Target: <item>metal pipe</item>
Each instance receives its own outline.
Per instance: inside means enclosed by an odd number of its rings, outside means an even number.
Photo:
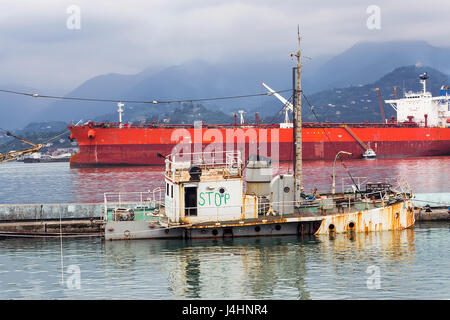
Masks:
[[[342,154],[346,154],[351,156],[352,154],[352,153],[344,151],[339,151],[336,155],[335,159],[334,160],[333,168],[332,181],[332,194],[335,194],[335,167],[338,156],[342,153]]]

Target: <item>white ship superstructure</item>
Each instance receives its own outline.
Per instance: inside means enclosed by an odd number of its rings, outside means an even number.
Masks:
[[[450,94],[450,90],[448,86],[441,86],[440,96],[433,97],[431,93],[427,91],[426,84],[428,77],[427,73],[425,73],[420,75],[420,82],[424,88],[421,92],[414,92],[410,91],[404,94],[404,97],[400,99],[389,100],[385,100],[385,102],[390,104],[397,113],[397,120],[399,123],[406,122],[414,122],[423,127],[435,127],[446,128],[450,127],[450,106],[449,102]]]

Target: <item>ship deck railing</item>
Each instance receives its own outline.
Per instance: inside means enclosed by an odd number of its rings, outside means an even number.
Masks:
[[[367,185],[388,185],[393,192],[412,194],[411,188],[409,184],[405,178],[401,177],[388,177],[375,180],[371,180],[367,177],[341,177],[341,192],[347,193],[356,192],[362,192],[366,194],[370,194],[367,191]],[[362,190],[364,185],[366,186],[366,190]]]
[[[175,178],[180,176],[194,166],[199,168],[206,173],[207,169],[222,170],[232,176],[240,176],[243,163],[241,157],[241,153],[239,150],[235,151],[221,151],[205,152],[183,153],[169,154],[171,155],[166,156],[166,170],[165,174],[175,180]]]
[[[158,187],[154,189],[142,192],[110,192],[104,193],[104,221],[112,221],[116,220],[115,213],[121,210],[132,210],[134,215],[134,220],[154,221],[157,222],[165,219],[164,206],[165,198],[165,191],[163,187]]]
[[[263,123],[247,123],[241,124],[237,123],[223,124],[204,124],[200,127],[193,124],[167,124],[157,123],[135,124],[127,124],[116,122],[87,122],[81,126],[85,125],[91,128],[137,129],[156,129],[160,128],[167,129],[178,129],[176,128],[191,129],[201,128],[204,129],[222,129],[245,128],[277,129],[280,129],[280,123],[274,123],[267,124]],[[343,123],[321,122],[303,122],[301,127],[328,128],[341,128],[344,124],[349,127],[354,128],[385,128],[408,127],[418,127],[418,124],[414,122],[404,122],[400,123],[394,120],[387,123],[371,123],[367,122],[361,123]],[[73,127],[80,126],[73,124],[68,127]]]

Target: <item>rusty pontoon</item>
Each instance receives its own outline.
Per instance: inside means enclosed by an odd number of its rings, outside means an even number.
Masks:
[[[366,232],[404,229],[414,225],[414,207],[410,199],[412,195],[406,185],[395,187],[388,183],[374,184],[366,184],[365,189],[355,192],[302,196],[299,201],[294,198],[294,175],[278,175],[273,178],[269,159],[250,160],[246,168],[246,179],[243,174],[244,170],[238,152],[224,153],[225,161],[220,160],[217,156],[209,158],[204,154],[184,154],[195,158],[194,162],[186,161],[179,155],[172,155],[166,158],[165,189],[160,188],[138,195],[134,193],[141,201],[127,201],[126,197],[132,195],[124,193],[121,199],[111,200],[113,194],[105,194],[105,238],[110,240],[121,239],[189,238],[204,238],[306,234],[323,234],[349,232]]]
[[[303,191],[302,172],[301,69],[300,35],[298,36],[299,48],[295,55],[298,64],[293,70],[296,77],[296,86],[292,93],[295,101],[293,128],[294,134],[294,174],[277,175],[272,177],[272,162],[264,153],[268,148],[258,149],[255,157],[248,159],[244,180],[242,158],[240,152],[231,147],[231,151],[213,150],[194,153],[186,152],[175,152],[165,157],[165,188],[146,198],[146,204],[136,208],[128,208],[114,202],[115,207],[110,209],[105,205],[105,239],[203,238],[305,234],[322,234],[348,232],[362,232],[392,230],[398,230],[410,227],[414,224],[414,208],[410,199],[412,192],[403,186],[394,187],[390,184],[367,184],[364,191],[353,183],[354,191],[335,194],[334,185],[331,194],[321,194],[305,195]],[[262,141],[250,141],[260,145]]]

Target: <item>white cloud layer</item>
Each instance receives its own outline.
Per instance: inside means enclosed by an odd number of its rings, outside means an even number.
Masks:
[[[450,33],[447,20],[450,15],[450,1],[444,0],[417,1],[405,0],[352,1],[348,0],[334,1],[328,0],[316,1],[290,0],[282,1],[252,0],[243,1],[221,0],[141,0],[114,1],[110,0],[2,0],[0,14],[0,66],[3,77],[0,83],[12,82],[56,93],[71,89],[89,78],[99,74],[112,72],[125,73],[136,73],[147,67],[162,65],[173,65],[197,58],[213,62],[225,62],[249,60],[289,59],[289,53],[296,49],[296,27],[299,23],[302,33],[304,54],[312,57],[339,53],[360,41],[425,40],[434,46],[449,46]],[[378,5],[381,10],[381,30],[369,30],[366,26],[368,15],[365,11],[369,5]],[[72,5],[78,6],[81,11],[81,30],[71,30],[66,27],[68,17],[67,8]]]

